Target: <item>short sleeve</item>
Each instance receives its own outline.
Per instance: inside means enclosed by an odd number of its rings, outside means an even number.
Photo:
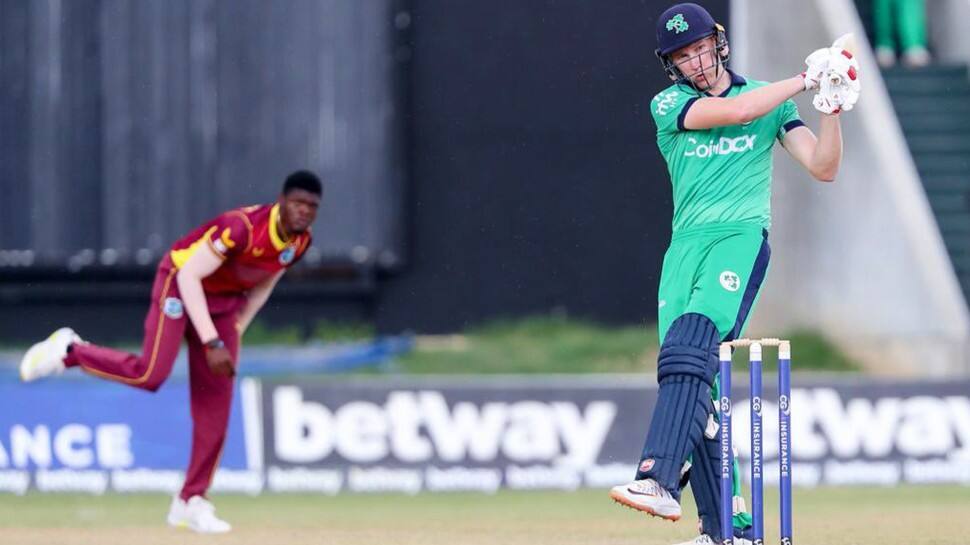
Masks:
[[[651,102],[651,112],[657,127],[658,134],[686,130],[684,126],[684,119],[690,106],[700,97],[680,90],[676,87],[671,87],[655,96]]]
[[[244,252],[250,244],[250,229],[245,219],[239,213],[226,213],[217,220],[215,227],[207,239],[209,246],[219,255],[224,258]]]
[[[789,99],[779,106],[779,126],[777,134],[777,139],[782,140],[787,132],[804,125],[800,117],[796,103],[791,99]]]

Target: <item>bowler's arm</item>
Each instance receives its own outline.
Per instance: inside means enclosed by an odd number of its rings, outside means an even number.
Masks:
[[[833,182],[839,169],[842,156],[843,148],[839,114],[822,115],[818,139],[811,130],[804,126],[798,127],[786,133],[783,138],[782,145],[816,180],[823,182]]]
[[[709,97],[699,98],[690,105],[684,118],[683,126],[688,129],[699,130],[722,126],[729,126],[747,123],[765,115],[784,102],[806,89],[805,80],[801,75],[791,78],[779,81],[733,97]]]
[[[245,305],[240,313],[236,326],[241,337],[252,321],[255,316],[267,301],[279,280],[283,276],[285,269],[278,272],[269,278],[253,287],[248,293]]]
[[[209,313],[203,287],[202,280],[215,272],[222,265],[223,257],[219,255],[207,244],[201,244],[197,250],[189,257],[176,274],[176,280],[183,303],[191,321],[200,339],[204,343],[217,339],[219,336]]]

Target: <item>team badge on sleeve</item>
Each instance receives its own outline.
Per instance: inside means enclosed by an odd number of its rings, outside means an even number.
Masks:
[[[235,243],[231,237],[231,230],[227,227],[222,232],[219,238],[213,241],[213,246],[217,252],[223,255],[227,254],[230,249],[235,247]]]
[[[288,246],[279,254],[279,263],[283,265],[288,265],[294,260],[296,252],[296,248],[293,246]]]
[[[664,116],[673,109],[676,104],[679,93],[675,90],[671,90],[664,93],[659,94],[654,98],[656,113],[660,116]]]

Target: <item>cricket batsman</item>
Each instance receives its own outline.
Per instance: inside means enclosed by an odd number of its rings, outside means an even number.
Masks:
[[[27,382],[77,367],[92,375],[153,392],[168,378],[183,338],[187,341],[193,430],[191,455],[182,491],[174,497],[166,520],[171,526],[186,527],[201,533],[225,533],[232,527],[218,517],[205,495],[217,468],[226,434],[241,337],[286,270],[300,259],[312,241],[310,230],[322,198],[322,184],[316,175],[307,171],[297,171],[287,177],[276,203],[233,209],[207,222],[176,241],[158,265],[145,326],[141,356],[84,342],[71,328],[62,328],[28,350],[20,363],[21,379]]]
[[[750,80],[726,68],[730,50],[725,31],[701,5],[681,2],[658,17],[656,53],[673,84],[652,98],[651,112],[657,127],[657,144],[667,164],[673,188],[674,207],[671,243],[664,257],[658,296],[658,326],[661,343],[657,371],[660,391],[634,481],[611,489],[610,496],[623,505],[672,521],[681,518],[680,493],[684,467],[701,519],[701,533],[691,544],[713,544],[720,530],[718,425],[712,395],[716,382],[719,343],[741,337],[768,268],[772,150],[776,141],[819,182],[834,182],[843,153],[839,114],[852,108],[859,96],[858,64],[840,41],[809,55],[805,73],[772,83]],[[802,122],[792,97],[808,90],[818,93],[812,104],[822,113],[818,137]],[[750,517],[744,510],[737,471],[735,467],[735,534],[740,543],[750,543]]]

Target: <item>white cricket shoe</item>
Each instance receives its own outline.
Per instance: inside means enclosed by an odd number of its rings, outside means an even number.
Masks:
[[[693,540],[679,543],[675,545],[718,545],[718,542],[714,540],[709,536],[705,534],[701,534]],[[752,545],[752,541],[746,539],[735,537],[733,540],[733,545]]]
[[[20,364],[20,374],[22,381],[29,382],[47,376],[61,374],[65,368],[63,360],[67,353],[68,346],[73,343],[81,342],[80,338],[72,329],[65,327],[57,330],[45,340],[34,344],[25,354]]]
[[[173,499],[167,518],[168,525],[176,527],[187,528],[199,533],[225,533],[231,531],[231,525],[215,516],[215,509],[212,503],[201,496],[193,496],[184,502],[177,494]]]
[[[673,498],[669,492],[662,487],[654,480],[649,479],[636,480],[624,485],[613,487],[610,492],[610,497],[616,502],[636,510],[658,517],[673,521],[679,520],[681,516],[681,508],[678,502]]]
[[[675,545],[717,545],[717,543],[706,534],[701,534],[693,540],[679,543]]]

